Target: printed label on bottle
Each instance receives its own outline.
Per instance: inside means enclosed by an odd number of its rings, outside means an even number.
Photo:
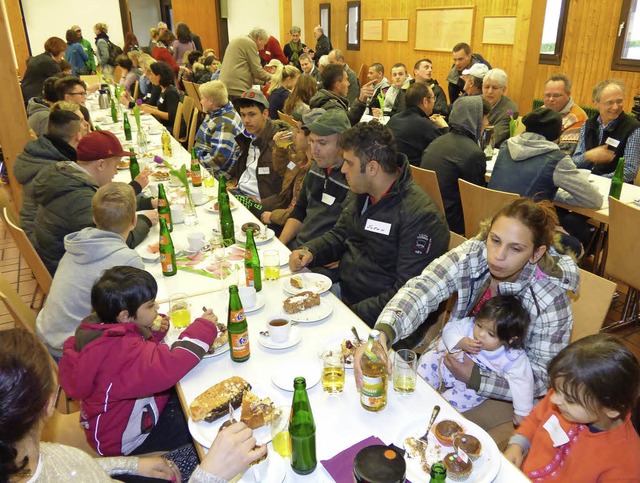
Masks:
[[[202,175],[200,170],[192,170],[192,174],[191,179],[192,177],[192,182],[193,186],[200,185],[202,181]]]
[[[254,287],[254,269],[252,268],[245,268],[245,272],[246,282],[247,286],[252,287]]]
[[[160,217],[164,218],[168,229],[171,230],[171,220],[170,213],[160,213],[159,216]]]
[[[248,330],[240,334],[230,334],[232,351],[234,358],[242,358],[246,357],[250,355],[250,350]]]
[[[160,235],[159,238],[159,244],[160,246],[168,244],[168,240],[166,236]]]
[[[168,254],[162,253],[160,257],[161,258],[162,272],[172,272],[174,268],[173,267],[171,254]]]
[[[238,310],[231,310],[229,316],[229,323],[236,323],[241,322],[245,320],[245,313],[243,308],[242,308]]]
[[[361,389],[361,400],[362,404],[370,407],[374,407],[383,401],[384,393],[384,382],[382,377],[373,377],[363,376],[363,386]]]
[[[157,200],[157,206],[158,208],[165,207],[167,206],[167,202],[165,198],[159,197]]]

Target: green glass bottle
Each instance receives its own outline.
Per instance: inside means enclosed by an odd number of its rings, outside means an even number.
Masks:
[[[250,287],[254,287],[257,293],[262,290],[262,284],[260,262],[258,253],[254,239],[253,229],[248,229],[246,232],[245,259],[245,265],[246,285]]]
[[[194,148],[192,148],[191,153],[191,179],[193,187],[198,187],[202,186],[202,174],[201,167],[199,162]]]
[[[135,155],[131,155],[133,156],[130,156],[130,164],[129,168],[131,176],[131,179],[134,180],[140,173],[140,169],[139,164]]]
[[[113,98],[111,98],[110,107],[111,112],[111,116],[112,120],[114,123],[118,121],[118,115],[116,106]]]
[[[159,217],[164,219],[167,225],[169,232],[172,232],[173,226],[170,206],[168,200],[163,183],[158,183],[158,191],[157,208]]]
[[[218,184],[218,197],[219,199],[222,194],[227,194],[226,187],[226,182],[225,177],[221,174],[219,175]]]
[[[100,125],[95,124],[94,126],[94,130],[97,131],[101,131],[102,129],[98,126]]]
[[[291,442],[291,466],[295,473],[304,475],[312,473],[315,469],[317,465],[316,450],[316,428],[306,389],[306,381],[304,377],[296,377],[294,380],[294,392],[289,427],[289,431]]]
[[[609,194],[609,196],[619,200],[621,195],[621,192],[624,181],[624,157],[620,157],[613,177],[611,183]]]
[[[232,361],[237,362],[242,362],[247,361],[250,357],[250,348],[248,326],[244,310],[238,292],[238,287],[232,284],[229,288],[228,322],[227,327],[229,335],[230,353]]]
[[[233,219],[231,212],[228,195],[225,193],[218,197],[218,206],[219,212],[221,233],[223,238],[223,242],[226,247],[235,244],[235,231]]]
[[[159,248],[163,276],[174,276],[177,272],[176,258],[174,246],[166,222],[164,218],[160,218],[159,221],[160,225]]]
[[[129,122],[127,113],[125,111],[123,114],[123,127],[126,141],[132,141],[132,137],[131,126]]]
[[[447,473],[445,465],[441,462],[435,462],[431,467],[430,475],[431,483],[444,483],[446,480]]]

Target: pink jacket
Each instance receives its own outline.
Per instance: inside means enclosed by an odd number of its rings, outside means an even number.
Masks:
[[[99,324],[93,314],[83,321],[73,337],[66,340],[63,347],[63,355],[59,368],[60,383],[68,395],[81,401],[81,423],[84,427],[88,442],[100,456],[126,455],[142,444],[157,422],[168,398],[166,391],[172,387],[200,361],[217,336],[217,329],[211,321],[199,318],[181,333],[179,339],[171,347],[160,343],[164,337],[165,332],[152,332],[133,323],[109,324]]]

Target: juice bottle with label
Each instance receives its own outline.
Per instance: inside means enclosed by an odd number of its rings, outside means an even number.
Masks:
[[[177,273],[177,269],[175,251],[174,247],[166,222],[164,218],[160,218],[159,221],[160,225],[159,248],[160,257],[163,276],[172,276]]]
[[[230,353],[232,361],[237,362],[242,362],[247,361],[250,357],[250,350],[248,326],[244,310],[238,292],[238,287],[232,284],[229,288],[228,331],[229,335]]]
[[[158,190],[157,209],[159,217],[164,219],[167,225],[169,232],[173,231],[173,226],[170,206],[168,201],[163,183],[158,183]]]
[[[361,404],[366,410],[375,412],[383,410],[386,406],[387,402],[387,388],[388,380],[387,367],[388,357],[386,351],[382,346],[379,340],[381,334],[376,330],[371,330],[366,348],[361,359],[361,365],[363,373],[363,385],[360,391],[360,400]]]
[[[254,287],[257,293],[262,290],[262,282],[260,262],[258,252],[254,240],[253,229],[248,229],[246,232],[245,261],[246,286]]]
[[[200,164],[196,155],[195,148],[192,148],[191,153],[191,179],[193,187],[198,187],[202,186],[202,173]]]

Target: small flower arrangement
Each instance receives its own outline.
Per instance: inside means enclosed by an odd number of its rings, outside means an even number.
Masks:
[[[519,123],[518,119],[513,117],[514,113],[510,108],[507,112],[510,118],[509,125],[510,138],[511,137],[515,136],[515,132]]]
[[[161,157],[157,155],[154,158],[154,162],[160,165],[164,165],[165,167],[169,169],[169,173],[177,178],[184,186],[188,195],[190,192],[190,187],[186,172],[186,166],[182,165],[180,169],[176,170],[172,165]]]

